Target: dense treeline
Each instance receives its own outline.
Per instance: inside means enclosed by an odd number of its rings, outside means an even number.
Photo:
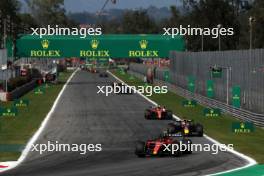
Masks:
[[[195,1],[186,1],[184,11],[173,6],[170,9],[171,13],[171,17],[157,22],[148,16],[144,10],[138,11],[130,11],[124,14],[121,22],[117,22],[114,20],[102,24],[105,33],[163,33],[163,27],[175,27],[191,25],[191,27],[212,28],[216,27],[219,24],[226,28],[234,28],[234,36],[221,36],[221,50],[242,49],[248,49],[250,40],[250,27],[249,18],[253,16],[252,25],[252,48],[264,48],[264,0],[255,0],[252,5],[237,3],[240,1],[216,0],[200,0],[199,2]],[[188,50],[197,51],[202,51],[202,36],[185,36]],[[218,38],[213,38],[210,36],[203,36],[203,50],[218,50]]]
[[[241,4],[240,1],[234,0],[211,0],[189,1],[186,0],[183,7],[179,8],[174,6],[170,7],[170,16],[166,18],[157,20],[149,15],[149,11],[143,10],[128,10],[122,14],[120,19],[113,19],[103,20],[104,17],[98,16],[94,20],[92,25],[98,26],[102,27],[104,33],[130,33],[134,34],[141,33],[163,33],[163,27],[179,27],[179,25],[204,28],[207,27],[211,28],[215,27],[219,24],[227,28],[231,27],[234,28],[234,36],[229,36],[221,37],[221,50],[240,49],[249,49],[249,36],[250,27],[249,18],[254,17],[251,22],[252,36],[252,44],[253,48],[264,48],[264,34],[263,30],[264,26],[264,0],[257,0],[253,1],[253,4]],[[26,1],[29,9],[28,13],[19,14],[20,4],[18,0],[0,0],[1,19],[6,18],[7,14],[13,23],[12,27],[10,27],[9,34],[14,36],[18,33],[24,32],[33,26],[44,26],[48,24],[54,25],[57,24],[61,26],[75,26],[79,23],[69,18],[64,9],[64,0],[30,0]],[[188,50],[199,51],[202,49],[202,36],[185,36]],[[218,50],[218,38],[213,38],[210,36],[203,36],[203,50]],[[1,25],[1,35],[3,32],[3,25]]]

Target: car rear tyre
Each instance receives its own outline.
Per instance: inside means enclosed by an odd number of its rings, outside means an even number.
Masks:
[[[145,142],[139,141],[136,143],[136,147],[135,154],[139,157],[145,157],[146,153],[145,152]]]
[[[169,125],[167,129],[168,134],[172,134],[175,133],[175,127],[171,125]]]
[[[199,137],[202,137],[203,135],[203,126],[201,124],[197,124],[196,127],[196,131]]]
[[[149,109],[145,110],[145,115],[144,113],[145,119],[150,119],[150,114],[151,114],[149,110],[147,110]]]
[[[187,147],[188,148],[184,151],[182,151],[186,154],[191,154],[192,152],[191,147],[192,141],[189,139],[183,139],[182,142],[183,145],[184,143]]]
[[[169,120],[173,119],[173,115],[172,111],[167,111],[167,119],[171,119]]]

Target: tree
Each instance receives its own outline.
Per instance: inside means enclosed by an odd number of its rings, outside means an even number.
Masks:
[[[171,6],[170,9],[171,13],[171,17],[169,19],[165,19],[159,24],[159,28],[162,29],[164,27],[180,27],[178,26],[184,23],[183,19],[183,15],[181,14],[180,13],[176,7],[175,6]]]
[[[3,0],[1,1],[0,2],[0,15],[1,19],[0,30],[0,44],[3,39],[3,31],[4,33],[3,26],[3,19],[7,20],[6,21],[7,27],[7,33],[8,37],[12,35],[14,39],[16,37],[17,29],[19,26],[20,20],[17,14],[18,14],[20,7],[20,3],[16,0]]]
[[[33,18],[31,14],[27,13],[22,13],[24,14],[18,14],[20,21],[20,28],[19,32],[22,33],[25,31],[23,30],[28,30],[32,27],[33,27],[35,28],[39,26],[38,25],[37,21]]]
[[[124,33],[137,34],[144,34],[157,33],[158,31],[157,27],[154,21],[149,18],[151,17],[148,16],[146,11],[140,10],[138,11],[129,11],[125,13],[122,22],[122,29]]]
[[[65,26],[70,24],[71,22],[67,17],[65,14],[64,4],[64,0],[28,0],[27,3],[33,16],[36,20],[40,26],[53,25],[60,25]]]
[[[264,46],[264,31],[263,33],[264,25],[264,1],[262,0],[255,0],[253,6],[252,10],[250,12],[250,16],[252,16],[254,20],[252,25],[253,31],[253,48],[263,48]]]
[[[3,17],[6,17],[8,15],[14,18],[15,18],[20,8],[20,3],[16,0],[1,0],[0,3],[0,10],[2,14]]]
[[[234,28],[234,36],[221,36],[221,47],[223,50],[228,49],[235,49],[237,48],[240,32],[240,27],[237,16],[235,15],[233,7],[228,1],[220,0],[200,0],[202,1],[192,3],[192,9],[185,17],[184,21],[187,21],[192,27],[211,28],[215,28],[219,23],[225,28]],[[218,46],[218,39],[213,39],[212,36],[204,36],[204,50],[217,50]],[[200,42],[201,44],[201,36],[188,36],[188,43],[192,45],[188,45],[189,49],[199,51],[201,47]]]

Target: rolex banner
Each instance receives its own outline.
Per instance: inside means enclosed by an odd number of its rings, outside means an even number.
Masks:
[[[217,117],[221,116],[221,110],[217,108],[205,108],[203,111],[204,116],[207,117]]]
[[[26,35],[19,38],[16,43],[16,56],[21,57],[35,57],[58,58],[70,57],[93,58],[165,58],[169,57],[169,51],[173,50],[176,51],[184,51],[185,46],[183,38],[179,36],[172,38],[170,36],[156,35],[116,35],[107,35],[95,36],[84,38],[80,38],[80,36],[44,36],[43,38],[39,38],[39,36],[30,35]]]
[[[187,108],[192,107],[196,107],[197,105],[197,101],[193,100],[183,100],[182,103],[183,108],[184,107],[189,107]]]
[[[207,80],[206,84],[207,88],[206,87],[207,97],[210,98],[214,98],[214,84],[213,80]]]
[[[27,99],[20,99],[18,100],[14,100],[14,104],[12,104],[16,107],[27,107],[29,104],[29,100]]]
[[[241,104],[241,91],[240,86],[233,86],[232,91],[232,105],[237,108],[240,108]]]
[[[254,124],[251,122],[233,122],[232,125],[232,132],[237,133],[247,133],[254,132],[255,130]]]
[[[0,108],[0,115],[3,116],[17,116],[18,112],[17,108],[16,107],[13,107],[9,108]]]

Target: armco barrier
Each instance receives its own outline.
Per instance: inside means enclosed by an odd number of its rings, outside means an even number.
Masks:
[[[161,80],[156,79],[155,78],[154,83],[160,85],[167,85],[169,90],[183,97],[196,100],[199,104],[209,107],[215,108],[219,108],[224,112],[230,114],[240,120],[252,122],[258,126],[263,127],[264,127],[264,116],[263,114],[259,114],[248,111],[242,109],[236,108],[230,105],[228,105],[219,101],[205,97],[199,94],[193,93],[187,90],[173,84],[168,83]],[[130,70],[129,73],[141,79],[143,79],[144,75],[142,73],[138,73]]]
[[[170,55],[170,73],[172,83],[184,88],[187,88],[187,76],[195,76],[195,92],[200,94],[206,97],[206,91],[205,89],[207,80],[213,80],[214,88],[214,99],[215,99],[224,103],[227,101],[227,89],[230,95],[234,86],[240,86],[241,90],[241,108],[253,112],[264,114],[264,49],[254,49],[250,50],[240,50],[218,51],[192,52],[180,52],[172,51]],[[222,69],[222,76],[219,78],[213,78],[210,71],[212,66],[221,67]],[[229,102],[232,102],[232,97],[228,96]],[[227,87],[227,76],[229,81],[228,90]]]
[[[32,90],[36,85],[36,80],[32,80],[31,82],[25,84],[20,87],[17,88],[9,93],[8,92],[9,96],[7,96],[7,101],[11,101],[12,100],[17,99],[26,93]]]

